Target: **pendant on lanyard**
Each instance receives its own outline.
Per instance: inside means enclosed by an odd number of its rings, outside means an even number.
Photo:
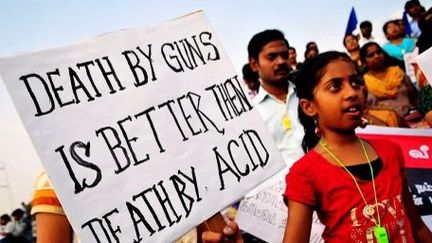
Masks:
[[[284,115],[282,119],[282,125],[285,130],[290,130],[292,128],[291,123],[291,122],[290,118],[286,115]]]
[[[377,195],[375,187],[375,183],[373,169],[371,162],[364,145],[361,139],[358,140],[362,148],[362,150],[367,160],[370,170],[372,181],[373,189],[375,200],[375,204],[373,207],[368,204],[358,183],[354,176],[346,167],[336,156],[333,152],[329,150],[328,145],[320,140],[319,143],[326,152],[351,176],[364,202],[366,206],[364,208],[366,214],[373,217],[375,210],[377,215],[378,223],[374,222],[376,225],[373,230],[377,243],[389,243],[387,232],[385,227],[381,226],[381,221],[379,212],[378,207],[378,202]]]

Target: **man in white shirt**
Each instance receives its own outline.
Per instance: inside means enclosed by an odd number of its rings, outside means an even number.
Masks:
[[[1,240],[6,238],[7,237],[11,238],[11,233],[13,229],[13,223],[10,216],[7,214],[3,214],[0,218],[0,242],[2,242]]]
[[[294,90],[294,84],[288,80],[289,70],[289,63],[288,59],[289,45],[282,32],[275,30],[266,30],[253,36],[248,45],[249,61],[252,70],[258,73],[261,85],[260,90],[253,100],[256,108],[274,139],[286,163],[289,167],[304,154],[301,145],[304,133],[303,128],[298,119],[298,99]]]
[[[259,218],[248,215],[246,212],[242,212],[242,208],[252,205],[263,209],[268,206],[265,202],[261,201],[259,195],[265,195],[275,200],[272,204],[284,206],[282,194],[271,188],[284,188],[285,183],[284,178],[292,164],[304,155],[301,145],[304,133],[303,128],[298,119],[298,99],[295,93],[294,84],[288,81],[288,77],[290,73],[289,64],[289,45],[282,32],[275,30],[266,30],[253,36],[248,45],[249,63],[253,71],[258,73],[261,86],[253,100],[255,108],[260,115],[283,157],[286,167],[251,191],[246,195],[244,200],[241,201],[239,208],[238,221],[241,228],[257,237],[270,242],[281,242],[283,237],[283,228],[277,227],[277,225],[270,225]],[[281,208],[274,208],[273,215],[275,221],[286,220],[286,208]]]
[[[377,42],[377,41],[373,35],[372,37],[372,23],[369,21],[367,20],[360,23],[360,28],[361,34],[358,42],[360,47],[369,42]],[[380,44],[379,42],[378,44]]]
[[[10,234],[14,237],[14,241],[13,242],[25,243],[29,242],[27,238],[26,240],[26,234],[27,236],[29,229],[31,232],[31,228],[29,226],[29,222],[26,221],[25,217],[25,213],[22,209],[18,208],[13,211],[11,215],[13,219],[13,224]]]

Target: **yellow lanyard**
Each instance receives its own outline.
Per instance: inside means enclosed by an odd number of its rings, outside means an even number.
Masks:
[[[357,188],[366,206],[368,206],[367,200],[366,200],[364,195],[361,190],[360,186],[359,186],[357,181],[354,176],[346,167],[334,154],[334,153],[329,150],[328,145],[320,140],[319,142],[321,146],[338,164],[347,171],[347,173],[351,176],[354,181]],[[378,224],[374,222],[379,228],[381,225],[380,216],[379,212],[377,196],[375,184],[374,179],[373,169],[371,163],[370,164],[370,159],[368,155],[362,140],[358,139],[360,143],[364,154],[369,166],[371,174],[373,188],[375,200],[375,207],[377,211]]]

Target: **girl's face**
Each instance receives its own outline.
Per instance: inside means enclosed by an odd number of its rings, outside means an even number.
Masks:
[[[359,47],[358,43],[357,38],[353,37],[355,36],[348,35],[350,36],[345,37],[344,42],[345,46],[348,51],[353,51],[357,49],[359,49]]]
[[[324,74],[318,82],[314,90],[314,98],[312,102],[304,99],[300,99],[300,105],[307,115],[317,118],[318,124],[324,135],[326,130],[343,131],[353,130],[361,124],[361,118],[365,107],[366,95],[366,90],[363,81],[352,63],[346,60],[337,59],[328,63],[324,70]],[[309,101],[309,104],[304,103]]]
[[[385,65],[385,56],[382,49],[379,46],[375,45],[371,45],[366,49],[366,53],[365,58],[366,64],[369,69],[374,70],[380,69],[384,67]]]

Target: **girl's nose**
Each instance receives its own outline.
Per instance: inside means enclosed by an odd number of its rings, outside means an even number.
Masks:
[[[345,85],[345,87],[343,91],[344,93],[344,97],[347,99],[354,99],[358,98],[358,97],[362,91],[361,87],[354,86],[350,85]]]

